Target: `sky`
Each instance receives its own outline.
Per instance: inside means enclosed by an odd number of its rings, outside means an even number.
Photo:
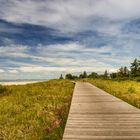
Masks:
[[[0,0],[0,79],[49,79],[59,77],[61,73],[65,76],[65,73],[74,73],[74,74],[85,71],[103,73],[106,69],[110,72],[114,72],[122,66],[127,66],[129,67],[134,58],[140,58],[140,7],[140,0]]]

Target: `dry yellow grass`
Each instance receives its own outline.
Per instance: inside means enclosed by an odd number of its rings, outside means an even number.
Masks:
[[[1,91],[0,95],[0,139],[5,140],[38,140],[43,139],[54,140],[58,140],[62,139],[62,137],[67,117],[71,100],[74,84],[71,82],[67,80],[50,80],[52,81],[31,84],[14,86],[8,86],[0,87]]]

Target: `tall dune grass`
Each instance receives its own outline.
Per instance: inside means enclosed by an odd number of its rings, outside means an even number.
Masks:
[[[57,140],[62,139],[62,137],[67,117],[71,100],[74,84],[71,82],[67,80],[50,80],[52,81],[31,84],[14,86],[1,86],[0,88],[1,90],[0,95],[0,139],[7,140],[39,140],[43,139],[50,140]]]
[[[122,99],[123,100],[129,103],[138,108],[140,108],[140,82],[132,81],[128,80],[122,81],[114,81],[110,80],[96,79],[89,79],[85,80],[87,81],[102,89],[115,96]]]

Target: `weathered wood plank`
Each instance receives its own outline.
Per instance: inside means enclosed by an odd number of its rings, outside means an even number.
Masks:
[[[74,91],[73,97],[69,114],[64,134],[63,139],[64,140],[117,140],[140,140],[140,110],[117,98],[94,86],[88,83],[81,82],[77,82]]]

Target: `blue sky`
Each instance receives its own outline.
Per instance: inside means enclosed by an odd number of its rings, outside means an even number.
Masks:
[[[0,0],[0,79],[35,79],[56,78],[62,73],[76,73],[85,71],[89,72],[93,71],[103,73],[106,69],[110,72],[114,72],[120,67],[126,65],[127,67],[134,58],[140,58],[139,44],[140,44],[140,0],[65,0],[13,0]]]

